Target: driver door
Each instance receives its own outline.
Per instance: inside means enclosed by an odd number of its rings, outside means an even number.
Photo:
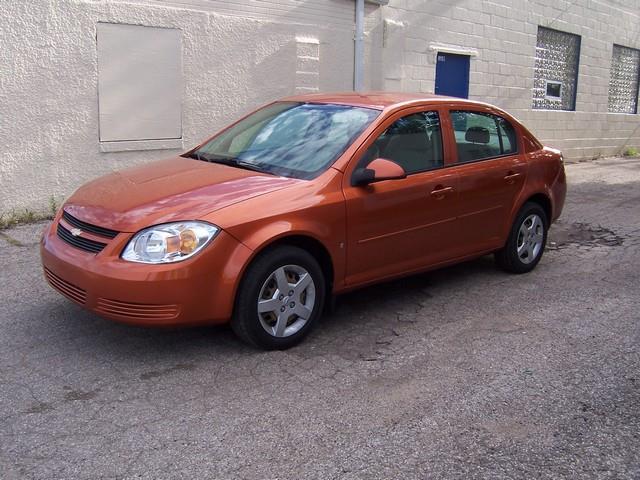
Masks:
[[[455,257],[452,239],[456,229],[457,189],[457,176],[445,168],[441,119],[444,114],[436,109],[413,108],[395,115],[382,125],[363,147],[364,153],[353,158],[356,165],[346,170],[344,189],[347,219],[347,285],[357,285],[424,269]],[[357,168],[364,167],[376,158],[385,158],[401,165],[407,174],[407,178],[382,181],[364,186],[352,186],[351,173]]]

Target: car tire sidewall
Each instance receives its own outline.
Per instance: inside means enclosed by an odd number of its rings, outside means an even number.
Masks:
[[[547,240],[549,222],[546,213],[542,207],[536,203],[528,202],[520,209],[512,226],[507,243],[502,251],[498,253],[498,258],[502,257],[500,263],[502,267],[511,272],[516,273],[526,273],[534,269],[540,261],[544,253]],[[543,225],[543,237],[542,246],[538,255],[531,263],[523,263],[517,252],[517,244],[520,227],[527,217],[533,214],[537,215],[541,218]]]
[[[276,248],[263,254],[252,263],[247,270],[241,283],[234,314],[231,325],[236,334],[249,343],[257,347],[269,350],[289,348],[299,343],[312,329],[322,313],[325,296],[325,279],[321,268],[315,258],[306,251],[297,247],[290,246]],[[313,279],[316,292],[315,304],[310,318],[300,330],[291,336],[281,338],[270,335],[262,326],[258,317],[257,302],[263,284],[269,276],[277,269],[286,265],[298,265],[306,269]]]

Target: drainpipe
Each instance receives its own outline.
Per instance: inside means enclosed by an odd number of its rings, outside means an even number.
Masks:
[[[364,4],[364,0],[356,0],[355,32],[354,45],[355,49],[354,58],[354,91],[362,91],[364,86],[364,13],[365,9]]]

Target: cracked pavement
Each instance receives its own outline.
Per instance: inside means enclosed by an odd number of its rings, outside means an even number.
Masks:
[[[303,344],[285,352],[259,352],[240,343],[227,327],[174,330],[150,330],[114,324],[84,311],[49,288],[41,273],[36,242],[44,224],[28,225],[0,232],[0,326],[0,478],[93,478],[337,479],[510,478],[640,478],[640,160],[608,159],[567,166],[569,191],[564,213],[551,232],[546,254],[534,273],[514,277],[496,269],[491,257],[361,290],[339,299],[337,312],[325,317]]]

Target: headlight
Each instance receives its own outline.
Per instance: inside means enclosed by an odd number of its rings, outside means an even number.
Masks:
[[[136,233],[127,245],[121,256],[125,260],[133,262],[157,264],[182,261],[194,255],[212,240],[219,231],[219,227],[206,223],[189,221],[187,222],[179,222],[154,226]]]

